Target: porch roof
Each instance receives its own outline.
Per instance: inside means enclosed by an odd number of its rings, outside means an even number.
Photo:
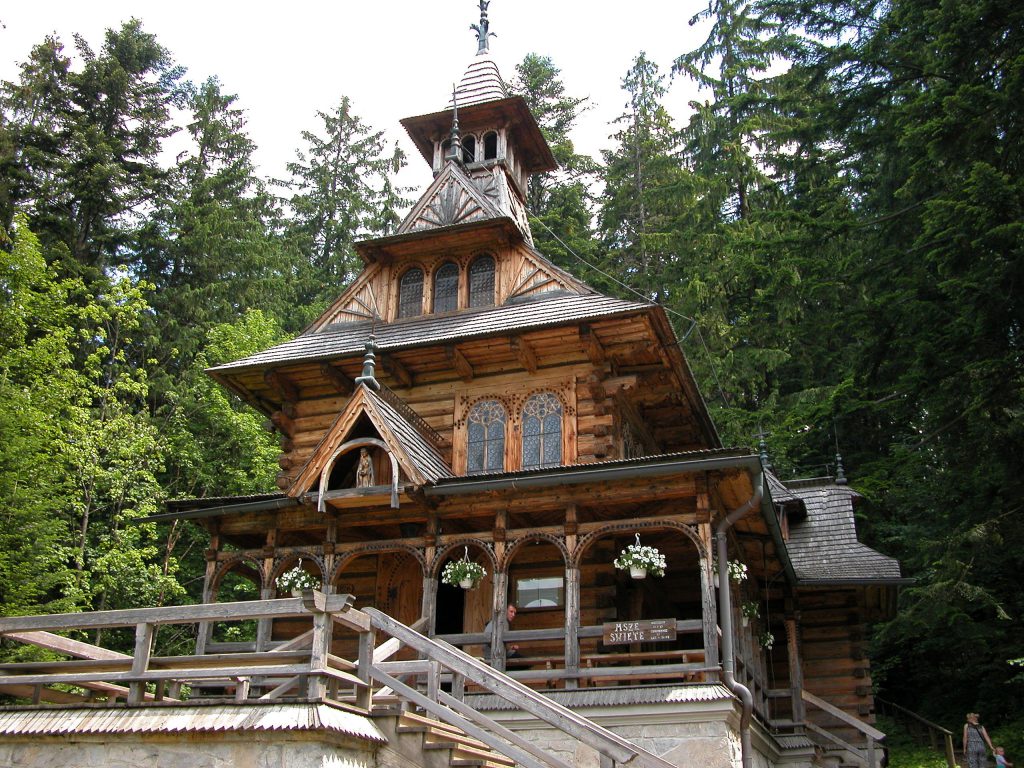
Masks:
[[[722,684],[688,684],[684,685],[670,685],[623,687],[608,687],[585,689],[560,689],[544,691],[545,696],[562,705],[574,710],[584,707],[606,707],[653,704],[729,702],[734,698]],[[465,699],[478,711],[499,711],[516,709],[515,705],[502,697],[491,694],[468,694]]]

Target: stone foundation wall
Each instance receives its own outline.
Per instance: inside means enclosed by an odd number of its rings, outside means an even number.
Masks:
[[[358,744],[342,745],[295,733],[253,733],[243,734],[203,733],[161,736],[121,734],[90,737],[63,736],[30,737],[0,740],[0,768],[338,768],[376,768],[375,745]]]

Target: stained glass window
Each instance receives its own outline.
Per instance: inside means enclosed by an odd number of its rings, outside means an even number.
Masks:
[[[469,285],[469,307],[475,307],[494,306],[495,274],[495,265],[492,257],[485,255],[475,259],[470,266],[468,275]]]
[[[562,404],[552,392],[538,394],[529,398],[523,408],[523,468],[559,465],[562,461]]]
[[[422,314],[423,296],[423,271],[415,267],[405,272],[400,280],[398,318],[414,317]]]
[[[436,271],[434,279],[433,312],[438,313],[453,311],[458,308],[458,294],[459,272],[458,266],[451,262],[447,262]]]
[[[475,404],[468,414],[468,459],[467,474],[486,472],[501,472],[504,468],[504,456],[506,412],[501,403],[495,400],[485,400]]]

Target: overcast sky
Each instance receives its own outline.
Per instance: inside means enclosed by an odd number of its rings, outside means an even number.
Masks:
[[[102,46],[104,31],[136,16],[196,82],[216,75],[247,113],[249,134],[258,146],[257,160],[262,175],[279,177],[301,143],[300,131],[319,129],[316,111],[330,111],[344,94],[351,98],[356,115],[403,146],[412,164],[401,180],[420,189],[430,180],[429,169],[397,123],[400,118],[444,109],[453,84],[459,80],[476,51],[475,35],[468,27],[478,19],[478,4],[473,0],[367,2],[295,0],[274,4],[186,0],[151,2],[139,0],[11,0],[0,9],[0,79],[13,79],[32,46],[54,32],[73,51],[73,33],[81,34],[95,50]],[[623,112],[626,97],[619,83],[641,49],[667,73],[675,57],[701,43],[708,26],[689,27],[688,21],[708,0],[634,0],[624,3],[566,2],[562,0],[493,0],[489,9],[493,53],[507,82],[515,76],[515,66],[529,51],[552,57],[571,96],[589,96],[594,108],[584,116],[574,137],[578,150],[596,155],[609,145],[610,121]],[[693,85],[676,81],[666,102],[677,122],[687,120]]]

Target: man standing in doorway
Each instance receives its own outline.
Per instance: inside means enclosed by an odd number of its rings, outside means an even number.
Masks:
[[[493,619],[485,625],[484,631],[487,641],[484,645],[483,650],[483,656],[485,661],[490,662],[491,656],[491,643],[493,636],[494,624]],[[509,630],[517,614],[517,607],[513,604],[509,604],[506,609],[505,622],[503,629],[502,636]],[[518,648],[518,644],[507,643],[505,658],[515,658],[519,656]]]

